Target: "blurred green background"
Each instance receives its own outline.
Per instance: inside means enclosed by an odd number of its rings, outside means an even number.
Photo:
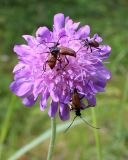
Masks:
[[[50,0],[0,0],[0,78],[0,142],[3,143],[1,160],[6,160],[13,154],[23,146],[31,141],[50,127],[50,119],[47,115],[47,110],[41,112],[39,108],[39,102],[31,108],[27,108],[22,105],[21,99],[12,94],[9,89],[9,85],[13,78],[12,71],[14,66],[17,62],[17,58],[13,51],[14,44],[19,43],[24,43],[21,37],[24,34],[33,34],[39,26],[47,26],[52,29],[53,15],[60,12],[65,13],[65,16],[70,16],[75,21],[80,21],[83,25],[88,23],[91,27],[91,35],[98,32],[104,40],[103,44],[109,44],[112,48],[112,52],[109,59],[109,63],[104,65],[109,68],[112,74],[112,79],[108,82],[105,93],[101,93],[97,95],[97,105],[95,108],[98,124],[102,129],[100,132],[101,145],[103,157],[104,160],[128,160],[128,97],[128,22],[128,0],[97,0],[99,1],[91,0]],[[82,123],[75,127],[70,129],[66,134],[62,133],[57,135],[56,144],[53,160],[88,160],[97,159],[95,140],[93,129]],[[46,159],[49,140],[46,140],[45,142],[28,152],[19,159],[21,160],[35,160]],[[89,108],[88,110],[83,112],[83,117],[90,117],[90,123],[92,123],[91,112]],[[57,124],[64,123],[57,119]],[[72,119],[74,115],[72,112]]]

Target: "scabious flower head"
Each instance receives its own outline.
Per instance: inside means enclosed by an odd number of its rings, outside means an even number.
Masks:
[[[59,13],[54,16],[53,31],[50,31],[46,26],[38,28],[35,36],[27,35],[23,35],[23,37],[28,44],[14,45],[14,52],[17,54],[19,62],[14,68],[13,72],[14,74],[14,80],[10,86],[11,91],[15,93],[18,96],[23,99],[23,104],[27,106],[33,106],[39,96],[40,102],[40,109],[43,111],[47,106],[47,101],[49,97],[51,97],[51,101],[48,113],[50,117],[54,117],[57,112],[58,112],[62,120],[68,120],[70,110],[68,106],[72,98],[73,90],[75,88],[77,88],[79,94],[84,96],[90,106],[95,106],[96,102],[95,95],[99,92],[103,92],[107,81],[110,77],[110,72],[104,67],[103,62],[109,56],[111,49],[108,45],[101,45],[102,40],[103,39],[96,34],[92,37],[93,38],[89,37],[90,31],[90,27],[87,25],[80,27],[79,26],[80,23],[75,23],[68,17],[65,18],[63,14]],[[55,45],[55,41],[59,43],[58,46],[63,46],[72,49],[76,52],[76,56],[64,55],[57,55],[55,66],[51,69],[48,62],[51,57],[51,48]],[[99,44],[98,48],[90,45],[94,40],[95,41]],[[87,104],[83,107],[86,108]]]

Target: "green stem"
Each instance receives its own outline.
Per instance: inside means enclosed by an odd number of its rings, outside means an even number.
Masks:
[[[56,118],[55,117],[51,117],[51,138],[48,151],[47,160],[51,160],[52,158],[54,147],[56,135]]]
[[[2,159],[3,148],[4,142],[5,141],[10,125],[9,127],[10,124],[14,109],[14,105],[16,100],[16,96],[14,95],[12,95],[11,101],[8,107],[7,114],[6,112],[5,118],[3,122],[1,131],[0,136],[0,159]]]
[[[103,157],[101,147],[100,139],[99,130],[95,129],[94,128],[94,132],[96,144],[97,152],[98,160],[103,160]],[[97,122],[96,118],[95,109],[93,108],[91,109],[92,113],[93,125],[96,126],[97,126]]]
[[[125,109],[125,105],[127,104],[128,87],[128,75],[126,75],[126,81],[124,87],[123,91],[124,90],[122,94],[123,94],[122,97],[121,101],[118,107],[119,107],[118,112],[118,117],[116,125],[117,124],[116,132],[117,142],[119,147],[118,148],[119,152],[118,153],[117,160],[120,160],[122,155],[121,156],[120,150],[121,150],[124,143],[126,143],[122,140],[121,136],[122,137],[123,130],[122,130],[124,126],[122,125],[124,125],[124,121],[123,121],[124,119],[123,118]]]
[[[51,135],[51,129],[49,129],[37,137],[29,143],[22,147],[11,156],[7,159],[10,160],[15,160],[19,159],[28,152],[32,149],[40,144],[42,144],[47,138],[48,140]],[[57,133],[60,133],[65,131],[65,129],[69,126],[71,122],[65,122],[65,123],[58,125],[57,126]],[[73,126],[71,127],[75,127],[75,126],[82,123],[81,119],[79,119],[75,121]],[[86,120],[88,120],[90,119],[86,117]]]

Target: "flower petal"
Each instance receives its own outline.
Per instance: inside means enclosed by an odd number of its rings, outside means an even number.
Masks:
[[[30,54],[30,52],[29,48],[30,50],[29,46],[25,45],[15,45],[14,48],[14,52],[18,53],[17,54],[17,55],[22,56],[26,57],[25,56]]]
[[[52,100],[48,113],[48,114],[50,117],[54,117],[58,109],[58,102],[55,102]]]
[[[103,60],[109,57],[111,51],[111,47],[107,45],[102,45],[104,46],[100,46],[100,56],[102,59]]]
[[[69,115],[70,110],[68,106],[68,105],[60,103],[59,115],[61,120],[68,120],[70,117],[70,113]]]
[[[111,76],[110,71],[107,69],[103,67],[98,69],[100,70],[98,71],[97,72],[97,76],[99,76],[99,81],[101,77],[103,79],[105,80],[109,80]]]
[[[36,100],[34,100],[34,96],[32,95],[29,96],[23,99],[22,103],[26,106],[29,107],[35,104]]]
[[[50,95],[47,89],[46,89],[42,95],[40,102],[40,108],[42,112],[46,107],[47,105],[47,100]]]
[[[19,63],[14,67],[13,72],[14,73],[18,72],[18,71],[23,69],[25,66],[25,64],[21,63]]]
[[[104,80],[99,80],[95,82],[94,83],[93,87],[95,88],[97,94],[98,91],[99,92],[104,92],[104,90],[106,83]]]
[[[97,34],[94,34],[93,39],[99,43],[103,42],[102,41],[102,38]]]
[[[32,47],[34,47],[36,43],[35,40],[35,38],[33,36],[29,35],[23,35],[22,37],[27,41],[29,46]]]
[[[81,107],[82,109],[86,109],[87,105],[86,107],[85,103],[82,102],[82,99],[81,102]]]
[[[50,95],[53,101],[58,102],[59,100],[59,98],[57,92],[56,92],[52,90],[50,91]]]
[[[39,43],[40,43],[44,40],[46,39],[49,40],[51,36],[51,34],[48,28],[46,27],[39,27],[37,31],[36,32],[36,38]]]
[[[94,95],[88,95],[87,97],[88,105],[92,106],[96,106],[96,99]]]
[[[55,15],[54,18],[54,25],[53,26],[55,30],[57,33],[57,35],[64,26],[64,14],[60,13],[59,13]]]
[[[78,23],[73,23],[73,29],[75,30],[79,27],[80,23],[81,22],[76,22]]]
[[[17,96],[21,97],[25,98],[23,97],[29,96],[32,91],[33,87],[32,83],[30,81],[26,81],[21,79],[16,81],[15,81],[11,83],[10,87],[11,91],[17,95]]]
[[[88,25],[86,25],[82,27],[77,31],[77,38],[87,38],[88,35],[89,37],[90,31],[90,26]]]

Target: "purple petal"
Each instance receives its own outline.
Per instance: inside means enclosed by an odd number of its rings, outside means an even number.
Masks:
[[[14,52],[18,53],[17,54],[17,55],[22,56],[28,55],[29,53],[29,48],[30,50],[29,46],[25,45],[15,45],[14,48]]]
[[[29,107],[35,104],[36,100],[34,100],[34,96],[32,95],[29,96],[23,99],[22,103],[26,106]]]
[[[12,92],[16,94],[16,95],[20,97],[24,97],[29,96],[32,91],[33,87],[32,83],[30,81],[26,81],[21,79],[16,81],[15,81],[11,83],[10,88]]]
[[[69,96],[68,94],[65,99],[62,101],[67,104],[68,103],[70,102],[71,98],[70,92],[69,94],[68,92]]]
[[[65,24],[65,28],[66,32],[68,35],[69,36],[73,36],[75,32],[74,28],[73,27],[73,21],[71,19],[67,19]]]
[[[37,98],[39,94],[43,93],[44,90],[46,90],[42,88],[45,87],[41,84],[43,84],[43,80],[41,79],[37,79],[34,84],[33,90],[33,94],[36,100],[36,98]]]
[[[63,37],[62,38],[64,37],[65,39],[66,35],[65,37],[66,33],[66,32],[64,28],[62,29],[61,29],[59,33],[59,37]]]
[[[54,91],[52,89],[50,92],[50,95],[53,101],[58,102],[59,100],[58,94]]]
[[[101,77],[106,80],[106,79],[109,80],[111,76],[111,74],[109,70],[103,67],[104,68],[99,68],[99,71],[97,72],[99,76],[100,77]]]
[[[22,37],[27,41],[29,46],[32,47],[34,46],[36,42],[35,43],[35,38],[33,36],[27,35],[23,35]]]
[[[81,104],[80,102],[82,109],[84,109],[86,108],[86,106],[81,100]]]
[[[96,106],[96,99],[94,95],[90,95],[88,96],[87,97],[88,105],[92,106]]]
[[[60,103],[59,115],[62,121],[63,120],[68,120],[70,117],[70,113],[69,115],[70,110],[68,106],[68,105]]]
[[[17,73],[15,72],[22,70],[25,66],[25,64],[21,63],[19,63],[14,67],[13,72],[13,73]]]
[[[73,23],[73,29],[75,30],[79,27],[80,23],[81,22],[76,22],[78,23]]]
[[[21,78],[27,77],[25,78],[29,77],[28,78],[31,76],[31,72],[32,71],[28,70],[24,69],[26,70],[21,70],[14,75],[14,80],[16,81],[20,79]]]
[[[30,77],[31,77],[31,70],[30,69],[26,67],[27,68],[22,68],[22,69],[16,72],[15,71],[14,79],[15,81],[20,79],[26,77],[26,79]]]
[[[47,89],[46,89],[42,95],[40,102],[40,108],[42,112],[46,107],[47,105],[47,100],[50,94],[49,93]]]
[[[94,34],[93,39],[99,43],[102,42],[102,38],[97,34]]]
[[[99,80],[95,82],[94,83],[93,87],[95,88],[96,92],[93,93],[100,92],[104,92],[104,90],[106,83],[104,80]]]
[[[91,93],[94,92],[92,93],[97,93],[98,92],[96,88],[94,86],[93,82],[91,80],[87,85],[88,88]]]
[[[103,59],[109,58],[108,57],[111,51],[111,47],[107,45],[102,45],[104,46],[100,46],[100,55],[102,58]]]
[[[39,43],[40,43],[45,39],[49,40],[51,36],[51,34],[48,28],[46,27],[39,27],[39,28],[36,32],[36,38]]]
[[[52,100],[48,113],[48,114],[50,117],[54,117],[58,109],[58,102],[55,102]]]
[[[77,37],[80,38],[87,38],[85,37],[89,36],[90,32],[90,26],[88,25],[86,25],[82,27],[77,31]]]
[[[54,18],[54,25],[53,25],[56,32],[59,33],[60,29],[62,29],[64,26],[64,14],[60,13],[59,13],[55,15]]]

